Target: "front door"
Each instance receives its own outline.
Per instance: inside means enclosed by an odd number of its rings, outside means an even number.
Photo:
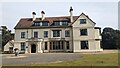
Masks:
[[[33,44],[31,46],[31,53],[36,53],[36,46],[37,45]]]

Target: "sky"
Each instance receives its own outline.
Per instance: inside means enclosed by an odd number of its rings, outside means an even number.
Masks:
[[[2,8],[0,5],[1,10],[0,11],[1,11],[0,15],[2,15],[2,24],[0,24],[0,25],[4,25],[8,27],[13,32],[14,32],[14,28],[18,22],[21,18],[32,17],[32,13],[33,11],[37,13],[36,17],[41,17],[41,14],[40,13],[42,10],[45,11],[45,16],[67,16],[71,15],[69,13],[69,9],[71,5],[73,8],[73,15],[80,15],[82,12],[89,16],[95,23],[96,21],[96,26],[101,27],[103,29],[105,27],[111,27],[115,29],[119,28],[118,27],[118,3],[116,2],[5,2],[3,3],[2,4]],[[1,16],[0,18],[1,20]]]

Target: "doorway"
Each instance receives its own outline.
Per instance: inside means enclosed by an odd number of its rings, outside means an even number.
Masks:
[[[31,46],[31,53],[36,53],[36,46],[37,45],[33,44]]]

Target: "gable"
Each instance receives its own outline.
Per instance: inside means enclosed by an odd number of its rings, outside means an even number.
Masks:
[[[91,20],[88,16],[83,13],[78,17],[79,18],[75,21],[74,22],[72,25],[74,27],[84,27],[82,28],[89,27],[94,27],[96,23]],[[86,23],[84,24],[80,24],[80,20],[83,19],[87,20],[86,21]]]

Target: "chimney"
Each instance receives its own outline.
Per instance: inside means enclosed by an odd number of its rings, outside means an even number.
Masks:
[[[36,13],[34,12],[32,12],[33,18],[32,20],[35,21],[36,17],[35,18]]]
[[[41,19],[44,20],[45,18],[45,12],[43,11],[41,11]]]
[[[69,10],[70,14],[70,21],[72,24],[73,20],[73,10],[71,6],[70,8],[70,12]]]

